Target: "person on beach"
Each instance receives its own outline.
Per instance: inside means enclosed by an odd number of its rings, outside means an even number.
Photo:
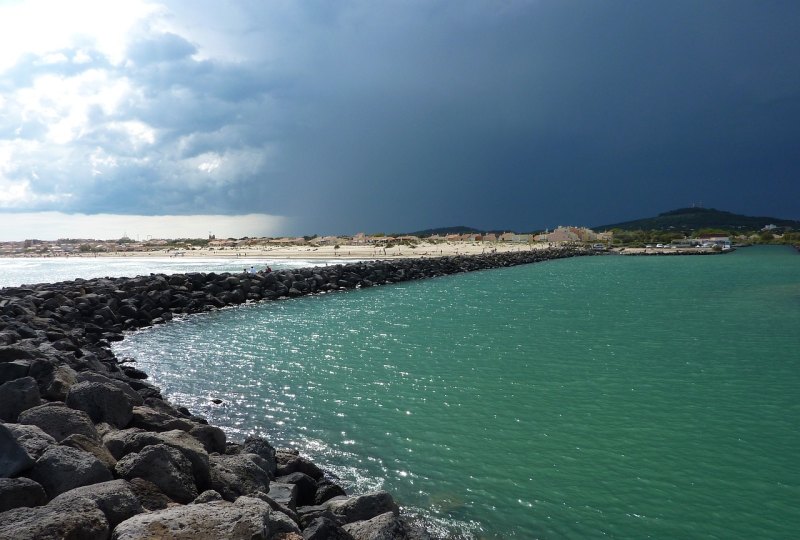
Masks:
[[[254,266],[251,266],[249,272],[251,274],[255,274],[256,272],[256,270]]]

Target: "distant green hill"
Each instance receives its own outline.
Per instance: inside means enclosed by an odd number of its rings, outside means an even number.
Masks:
[[[655,217],[597,226],[591,228],[598,231],[614,229],[631,230],[659,230],[694,231],[700,229],[716,229],[750,231],[762,229],[766,225],[772,224],[778,227],[800,229],[800,221],[782,219],[771,217],[758,217],[746,216],[709,208],[683,208],[662,213]]]

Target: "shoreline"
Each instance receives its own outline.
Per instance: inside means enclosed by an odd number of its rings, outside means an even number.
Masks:
[[[544,251],[556,249],[591,249],[587,246],[570,244],[540,243],[527,244],[504,242],[477,242],[453,241],[436,243],[423,242],[413,247],[406,245],[396,245],[387,249],[362,244],[334,246],[326,245],[317,247],[297,246],[256,247],[244,249],[223,248],[217,249],[204,248],[198,249],[162,249],[143,251],[127,251],[57,254],[3,254],[0,258],[15,259],[39,258],[60,260],[104,258],[125,259],[240,259],[331,260],[339,260],[343,262],[431,258],[461,256],[488,255],[507,253],[522,253],[530,251]],[[725,253],[734,250],[716,251],[710,248],[657,248],[611,247],[599,253],[627,255],[689,255]]]
[[[140,538],[150,525],[169,529],[189,520],[199,534],[208,532],[209,523],[227,530],[244,518],[262,538],[300,538],[321,538],[346,533],[356,540],[366,539],[377,530],[397,533],[393,538],[430,538],[422,526],[405,517],[389,492],[379,492],[350,496],[316,465],[290,449],[274,449],[264,437],[249,437],[241,442],[228,442],[224,431],[163,398],[159,389],[146,381],[147,374],[115,357],[109,343],[124,339],[125,332],[168,321],[175,317],[251,302],[278,300],[577,256],[596,254],[584,248],[554,248],[550,249],[467,256],[382,260],[260,273],[199,273],[77,280],[0,289],[0,441],[8,458],[0,468],[6,493],[0,515],[0,537],[34,537],[49,529],[102,538]]]

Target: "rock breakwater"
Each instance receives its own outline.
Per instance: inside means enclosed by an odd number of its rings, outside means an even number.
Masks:
[[[260,436],[229,442],[224,432],[185,408],[167,401],[143,372],[115,358],[109,343],[123,339],[125,331],[168,321],[174,317],[245,303],[338,291],[589,254],[579,247],[547,250],[460,257],[365,262],[254,274],[201,273],[81,280],[0,289],[0,538],[185,538],[344,539],[427,538],[427,532],[401,515],[393,497],[385,491],[348,497],[333,477],[293,450],[276,449]]]

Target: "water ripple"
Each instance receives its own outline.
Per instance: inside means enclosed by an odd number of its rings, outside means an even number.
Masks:
[[[334,472],[352,492],[389,488],[406,507],[405,511],[424,520],[443,536],[463,538],[583,538],[590,537],[709,538],[792,538],[800,523],[796,502],[800,497],[798,414],[800,298],[798,257],[768,250],[737,253],[723,257],[636,259],[607,257],[569,260],[239,308],[196,316],[132,335],[116,346],[119,355],[133,355],[169,396],[224,428],[233,439],[258,431],[280,446],[295,446]]]

